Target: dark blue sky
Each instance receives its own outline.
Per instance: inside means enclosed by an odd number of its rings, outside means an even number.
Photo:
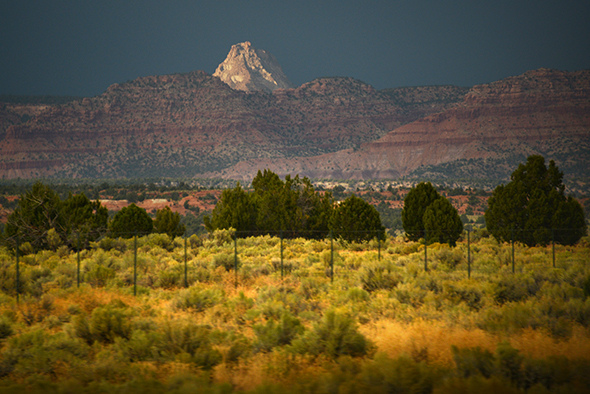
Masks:
[[[351,76],[379,88],[435,84],[452,84],[466,86],[493,81],[542,67],[572,70],[590,69],[590,1],[523,0],[475,0],[463,1],[417,0],[362,1],[338,0],[259,1],[253,0],[170,1],[0,0],[0,94],[46,94],[92,96],[102,93],[109,85],[143,76],[202,70],[212,74],[217,65],[224,60],[232,44],[248,40],[255,46],[273,53],[288,77],[297,85],[325,76]]]

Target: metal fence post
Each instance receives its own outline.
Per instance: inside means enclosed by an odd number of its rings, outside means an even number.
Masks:
[[[187,242],[186,233],[184,236],[184,286],[185,288],[188,287],[187,272]]]
[[[514,275],[515,271],[515,258],[514,239],[514,229],[511,229],[511,235],[512,253],[512,272]]]
[[[281,280],[283,280],[284,273],[283,262],[283,230],[280,230],[280,256],[281,274]]]
[[[134,238],[134,287],[133,292],[134,296],[136,296],[137,288],[137,233],[135,233]]]
[[[470,279],[471,273],[471,267],[470,248],[470,230],[468,227],[467,232],[467,240],[468,258],[468,279]]]
[[[237,289],[238,285],[238,266],[237,247],[237,230],[235,234],[234,232],[234,260],[235,280],[235,286]]]
[[[20,248],[19,241],[19,237],[17,234],[16,239],[16,299],[17,305],[19,302],[19,291],[20,293],[19,284],[19,246]]]
[[[334,277],[334,255],[333,238],[333,234],[332,230],[330,230],[330,234],[331,250],[330,264],[331,272],[330,270],[331,279],[331,283],[333,283]]]
[[[425,249],[424,247],[425,252],[424,257],[424,268],[425,272],[428,271],[428,267],[427,248],[427,233],[425,229],[424,234],[424,243]]]
[[[557,267],[556,266],[555,246],[555,229],[552,229],[552,252],[553,264],[553,268]]]
[[[78,232],[78,237],[77,264],[77,288],[81,287],[80,286],[80,235]]]

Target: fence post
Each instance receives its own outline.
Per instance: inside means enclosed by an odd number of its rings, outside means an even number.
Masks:
[[[134,296],[136,296],[137,288],[137,231],[134,236],[134,287],[133,292]]]
[[[187,274],[187,242],[186,233],[184,236],[184,286],[185,288],[188,287]]]
[[[283,280],[284,273],[283,264],[283,231],[281,228],[280,233],[280,255],[281,273],[281,280]]]
[[[427,260],[428,262],[427,255],[427,233],[425,229],[424,234],[424,243],[425,249],[424,247],[425,252],[424,257],[424,268],[425,272],[428,271],[428,267]]]
[[[557,267],[556,266],[555,249],[555,229],[552,228],[552,250],[553,264],[553,268]]]
[[[78,233],[78,237],[77,264],[77,288],[81,287],[80,286],[80,233]]]
[[[20,248],[19,241],[19,237],[17,233],[16,240],[16,299],[17,305],[19,302],[19,291],[20,293],[19,284],[19,246]]]
[[[235,280],[235,286],[237,289],[238,285],[238,266],[237,247],[237,230],[234,234],[234,260]]]
[[[468,258],[468,279],[470,279],[471,270],[471,266],[470,249],[470,230],[468,227],[467,232],[467,240]]]
[[[515,259],[514,240],[514,229],[511,229],[511,235],[512,253],[512,272],[514,275],[515,271]]]
[[[330,273],[331,277],[331,283],[333,283],[334,275],[334,256],[333,237],[333,233],[331,229],[330,231],[330,236],[331,248],[330,267],[331,269]]]

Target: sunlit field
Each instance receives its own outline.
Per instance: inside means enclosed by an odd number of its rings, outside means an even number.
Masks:
[[[266,236],[234,240],[227,231],[216,231],[212,236],[170,239],[165,235],[154,234],[134,240],[104,239],[79,253],[62,248],[19,256],[18,297],[15,254],[0,248],[0,392],[232,392],[454,392],[590,392],[590,239],[586,236],[576,247],[555,246],[555,260],[552,246],[530,248],[517,244],[513,247],[477,233],[452,248],[442,244],[424,245],[392,237],[380,243],[346,244],[328,240],[284,239]]]

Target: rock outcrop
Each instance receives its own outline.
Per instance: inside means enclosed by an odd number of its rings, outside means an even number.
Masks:
[[[250,42],[246,41],[232,46],[226,58],[217,68],[212,76],[218,77],[229,86],[233,89],[249,92],[258,91],[267,92],[271,92],[277,89],[283,89],[292,88],[293,84],[289,81],[275,57],[264,50],[254,48]]]

